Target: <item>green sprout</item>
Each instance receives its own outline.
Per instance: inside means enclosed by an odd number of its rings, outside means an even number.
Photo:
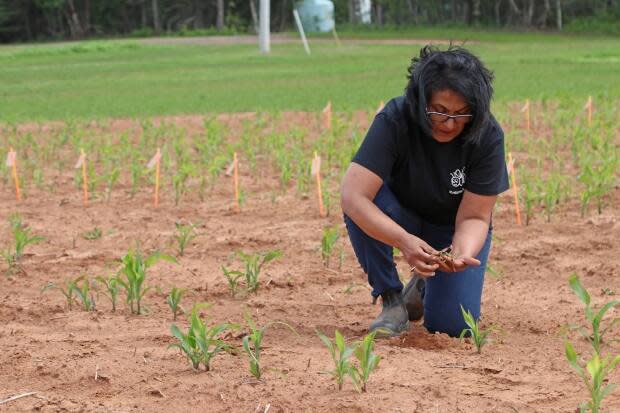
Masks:
[[[198,236],[196,232],[196,227],[193,223],[186,224],[182,224],[177,222],[175,224],[177,232],[174,237],[177,241],[179,247],[177,248],[179,256],[183,256],[187,245],[190,242]]]
[[[96,227],[92,230],[82,233],[82,237],[87,240],[94,240],[98,239],[102,237],[102,231],[100,228]]]
[[[183,296],[187,290],[185,289],[180,289],[174,286],[166,299],[166,303],[168,304],[170,308],[173,313],[173,320],[176,321],[177,319],[177,315],[182,308],[180,305],[181,300]]]
[[[239,271],[233,270],[228,270],[223,264],[221,268],[223,273],[227,280],[231,295],[234,299],[239,289],[239,281],[245,274]]]
[[[10,276],[15,270],[19,268],[20,261],[23,255],[25,248],[29,245],[37,243],[43,240],[44,238],[30,234],[31,229],[25,226],[22,222],[19,214],[12,214],[9,219],[13,235],[14,246],[13,249],[2,251],[2,255],[7,262],[9,267],[7,273]]]
[[[484,330],[480,327],[479,323],[473,316],[469,310],[465,310],[461,304],[461,310],[464,320],[466,324],[469,328],[463,329],[460,335],[461,340],[467,335],[471,336],[477,349],[477,353],[480,354],[483,346],[488,342],[488,336],[490,332],[489,330]]]
[[[224,323],[208,327],[204,321],[200,318],[199,311],[200,305],[195,305],[190,316],[190,324],[187,333],[183,333],[174,323],[171,327],[171,334],[178,339],[179,343],[170,344],[168,348],[177,348],[183,352],[190,361],[194,370],[198,370],[202,362],[206,371],[210,371],[210,363],[213,357],[222,351],[230,351],[231,347],[224,341],[220,337],[222,333],[234,327],[232,324]]]
[[[589,409],[593,413],[598,413],[603,399],[615,389],[615,384],[609,384],[605,385],[608,375],[613,371],[620,360],[620,354],[612,358],[608,356],[602,358],[599,354],[595,352],[589,361],[585,364],[585,368],[581,365],[577,359],[577,355],[571,343],[566,340],[565,347],[565,352],[567,360],[572,367],[582,379],[587,388],[591,400],[580,405],[580,412],[585,412]]]
[[[324,227],[321,242],[321,255],[324,267],[329,267],[330,259],[333,252],[334,247],[340,236],[337,227]]]
[[[335,379],[337,384],[338,390],[342,390],[345,376],[348,375],[355,381],[355,377],[354,368],[348,359],[355,353],[355,346],[348,346],[345,341],[344,337],[337,329],[335,332],[335,338],[333,342],[319,330],[315,330],[318,336],[328,349],[335,366],[334,369],[329,372]]]
[[[249,365],[250,373],[257,379],[261,379],[261,371],[260,360],[262,341],[266,330],[269,327],[276,324],[280,324],[290,329],[294,333],[298,335],[296,331],[289,324],[279,321],[273,321],[266,324],[261,328],[258,328],[252,319],[250,315],[246,313],[245,316],[246,321],[250,329],[250,334],[243,337],[242,343],[244,351],[248,354],[249,360]]]
[[[142,314],[142,308],[141,304],[143,296],[153,287],[145,287],[144,284],[146,277],[148,268],[159,260],[164,260],[176,263],[174,257],[159,253],[152,254],[144,259],[141,252],[130,250],[122,259],[122,267],[120,272],[126,278],[118,278],[118,283],[125,289],[127,296],[126,300],[132,314]]]
[[[620,317],[616,317],[609,322],[605,328],[601,329],[601,323],[606,313],[613,308],[620,304],[620,301],[614,300],[606,303],[597,311],[592,308],[590,296],[586,289],[582,285],[577,275],[574,272],[569,279],[569,284],[572,290],[579,299],[585,306],[585,315],[586,319],[590,324],[591,332],[587,331],[582,327],[575,327],[591,345],[597,354],[601,355],[601,347],[605,334],[613,327],[620,322]]]
[[[352,371],[353,373],[352,378],[354,378],[353,382],[359,389],[361,384],[361,392],[367,392],[367,383],[371,374],[379,364],[380,360],[380,356],[379,356],[373,352],[375,335],[378,332],[374,331],[365,336],[363,340],[357,343],[354,354],[359,363],[359,367],[354,367]]]
[[[72,287],[74,290],[76,297],[81,303],[84,311],[95,311],[95,301],[94,297],[91,292],[91,281],[85,276],[81,276],[76,279]]]
[[[104,285],[106,289],[108,298],[110,299],[112,306],[112,311],[114,312],[116,311],[116,307],[119,290],[121,285],[117,276],[111,276],[107,279],[101,276],[96,276],[95,280]]]
[[[255,292],[259,287],[259,277],[262,267],[267,263],[283,255],[278,249],[273,251],[268,251],[263,253],[247,254],[243,252],[238,252],[238,255],[245,264],[245,270],[244,275],[248,292]]]
[[[66,300],[68,310],[72,311],[72,306],[75,301],[76,283],[83,277],[78,277],[76,278],[65,281],[65,286],[63,287],[50,282],[45,286],[43,287],[42,292],[49,291],[47,290],[55,289],[59,290]]]

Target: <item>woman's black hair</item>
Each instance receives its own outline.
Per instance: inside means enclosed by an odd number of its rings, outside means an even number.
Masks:
[[[434,46],[427,45],[420,50],[419,57],[414,57],[409,68],[407,77],[409,81],[405,90],[405,96],[409,104],[411,115],[414,121],[420,125],[424,133],[432,136],[432,126],[426,114],[427,105],[433,93],[444,90],[451,90],[462,95],[468,104],[473,117],[471,121],[467,123],[461,135],[464,142],[477,144],[480,140],[482,133],[486,130],[491,120],[490,103],[493,92],[492,82],[493,78],[493,73],[487,69],[477,57],[463,47],[450,45],[447,50],[443,51]]]

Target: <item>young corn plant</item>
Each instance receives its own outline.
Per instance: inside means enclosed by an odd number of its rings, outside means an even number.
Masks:
[[[84,311],[94,311],[96,306],[95,300],[93,295],[91,291],[91,282],[86,276],[82,276],[75,280],[73,288],[77,299],[81,304]]]
[[[565,347],[565,354],[568,361],[571,366],[581,378],[586,386],[590,397],[589,402],[580,404],[579,411],[583,413],[589,410],[593,413],[598,413],[603,399],[614,390],[616,384],[606,384],[608,375],[612,372],[620,361],[620,355],[613,357],[606,356],[602,357],[595,352],[589,361],[585,362],[585,367],[581,365],[576,352],[570,342],[566,340]]]
[[[140,251],[136,251],[130,250],[122,259],[122,265],[120,272],[125,278],[118,277],[118,283],[124,288],[127,295],[126,301],[132,314],[142,314],[142,300],[144,296],[152,287],[145,287],[144,283],[146,279],[147,269],[159,260],[164,260],[176,263],[175,257],[159,253],[154,253],[144,259]]]
[[[12,231],[14,246],[8,250],[2,251],[2,255],[7,262],[8,266],[7,275],[10,275],[19,269],[20,261],[23,255],[25,248],[29,245],[37,243],[43,240],[44,238],[35,235],[31,235],[31,229],[25,226],[22,222],[21,218],[18,214],[14,214],[9,217],[10,226]]]
[[[327,268],[329,267],[330,259],[337,241],[338,241],[340,235],[337,227],[324,227],[321,242],[321,254],[323,265]]]
[[[320,339],[328,349],[335,366],[334,369],[329,372],[336,381],[339,392],[342,389],[345,376],[350,376],[356,385],[355,378],[354,366],[350,363],[349,359],[354,353],[356,349],[355,346],[349,346],[347,345],[343,335],[337,330],[335,332],[335,338],[333,342],[321,332],[317,329],[316,333]]]
[[[181,300],[183,296],[187,290],[185,289],[180,289],[174,286],[166,299],[166,302],[169,306],[173,314],[173,320],[176,321],[179,311],[182,311],[182,307],[180,305]]]
[[[279,250],[275,250],[262,253],[248,254],[239,251],[238,255],[245,264],[245,270],[244,274],[246,283],[247,291],[250,292],[255,292],[259,287],[259,277],[262,267],[269,262],[283,255]]]
[[[289,324],[279,321],[273,321],[266,324],[261,328],[258,328],[252,319],[250,315],[246,313],[245,316],[246,321],[250,329],[250,334],[243,337],[242,343],[244,351],[245,351],[249,358],[249,368],[250,372],[256,379],[260,380],[261,376],[261,372],[260,359],[262,342],[266,329],[273,325],[278,324],[282,325],[290,329],[294,333],[298,335],[296,331]]]
[[[112,311],[115,312],[117,303],[118,295],[121,285],[119,281],[117,276],[111,276],[107,279],[101,276],[98,276],[94,279],[98,282],[104,285],[106,289],[106,296],[110,299],[112,306]]]
[[[195,225],[191,223],[185,224],[179,223],[175,223],[177,232],[174,237],[178,244],[177,249],[179,256],[183,256],[186,248],[189,242],[190,242],[198,236]]]
[[[473,316],[469,310],[465,310],[461,304],[461,310],[463,318],[466,324],[470,328],[463,329],[460,335],[460,338],[463,339],[466,335],[470,335],[476,347],[478,355],[480,354],[483,346],[488,342],[488,336],[490,332],[489,330],[484,330],[480,327],[479,323]]]
[[[227,280],[229,288],[231,295],[231,297],[235,297],[239,290],[239,282],[241,278],[245,276],[245,274],[239,271],[233,270],[228,270],[223,264],[221,268],[223,273]]]
[[[75,292],[77,288],[77,283],[84,277],[82,276],[74,279],[70,279],[66,281],[64,286],[58,286],[55,284],[50,282],[42,288],[42,292],[49,291],[47,290],[55,289],[59,290],[66,300],[68,310],[71,311],[73,304],[76,300]]]
[[[82,233],[82,237],[87,240],[94,240],[98,239],[102,237],[102,231],[100,228],[96,227],[92,230]]]
[[[183,333],[174,323],[171,327],[171,334],[178,339],[179,343],[170,344],[168,348],[177,348],[183,352],[190,361],[194,370],[198,370],[202,362],[206,371],[210,371],[210,363],[214,356],[223,351],[230,351],[231,347],[219,337],[226,331],[235,327],[232,324],[224,323],[208,327],[199,314],[199,307],[194,306],[190,316],[190,324],[187,333]]]
[[[352,376],[354,384],[363,392],[367,392],[367,384],[371,374],[377,367],[380,361],[380,356],[379,356],[373,352],[374,348],[374,342],[376,331],[373,331],[365,336],[363,340],[357,343],[354,353],[357,360],[358,360],[359,366],[352,369]]]
[[[581,326],[573,327],[573,329],[577,329],[584,338],[589,342],[596,353],[601,355],[601,347],[607,332],[617,324],[620,323],[620,317],[614,318],[608,322],[606,327],[602,328],[601,324],[604,316],[610,310],[620,304],[620,300],[615,300],[608,302],[601,307],[598,311],[591,306],[591,299],[589,293],[582,285],[577,275],[574,272],[569,279],[569,284],[571,289],[579,299],[585,306],[585,315],[586,319],[589,323],[590,331]]]

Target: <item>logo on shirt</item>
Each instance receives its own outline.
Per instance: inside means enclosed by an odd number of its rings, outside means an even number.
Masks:
[[[464,186],[466,176],[465,171],[465,166],[461,169],[457,169],[453,172],[450,173],[451,179],[451,183],[453,187],[459,189],[453,190],[449,190],[449,193],[453,195],[457,195],[463,192],[463,184]]]

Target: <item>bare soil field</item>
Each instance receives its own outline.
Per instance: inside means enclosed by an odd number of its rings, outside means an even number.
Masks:
[[[567,324],[585,324],[582,305],[567,284],[570,273],[577,272],[597,306],[620,294],[620,192],[616,187],[601,215],[592,210],[581,219],[577,199],[561,206],[548,224],[541,213],[526,227],[516,227],[511,193],[502,194],[494,216],[494,241],[490,263],[497,274],[486,276],[482,308],[482,326],[493,329],[490,342],[479,355],[471,343],[439,334],[429,334],[418,322],[401,338],[377,340],[376,349],[382,360],[368,383],[368,393],[358,393],[348,380],[340,392],[327,372],[333,368],[329,353],[315,333],[316,328],[332,337],[337,329],[349,339],[360,339],[381,307],[371,305],[370,289],[346,238],[339,207],[334,205],[328,218],[319,218],[313,191],[305,198],[277,190],[277,176],[268,173],[259,180],[242,167],[239,173],[248,197],[240,212],[233,211],[231,178],[222,177],[202,203],[196,194],[188,194],[176,208],[171,194],[164,192],[158,209],[152,207],[152,193],[145,187],[131,200],[122,184],[109,201],[94,199],[86,209],[72,181],[72,171],[58,178],[55,193],[34,190],[17,206],[10,185],[0,186],[0,247],[10,244],[8,215],[17,210],[33,232],[46,240],[27,248],[22,273],[9,277],[0,274],[0,400],[28,392],[38,393],[0,405],[0,412],[34,411],[49,412],[335,412],[575,412],[580,402],[589,399],[582,382],[566,361],[564,350]],[[174,255],[174,234],[176,221],[199,222],[199,234],[176,264],[160,261],[149,270],[147,284],[161,287],[145,295],[146,314],[132,316],[122,301],[115,313],[102,295],[98,300],[96,311],[68,310],[59,290],[41,291],[49,281],[58,284],[82,274],[108,276],[119,269],[119,259],[138,243],[145,252],[157,249]],[[205,301],[212,306],[203,312],[211,322],[235,322],[242,327],[225,338],[238,350],[236,354],[222,353],[213,359],[210,371],[194,371],[185,357],[167,346],[175,341],[171,334],[172,315],[164,299],[172,286],[189,289],[181,305]],[[256,293],[231,298],[220,266],[240,267],[233,257],[235,251],[255,252],[280,249],[284,256],[266,265],[261,274],[261,285]],[[300,335],[276,326],[266,331],[262,363],[264,375],[259,381],[251,377],[241,341],[246,331],[243,313],[248,311],[260,325],[276,319],[290,324]],[[322,228],[328,224],[341,227],[345,261],[323,267],[319,250]],[[620,391],[615,391],[603,403],[603,412],[620,412]],[[587,351],[588,343],[574,332],[568,335],[580,353]],[[176,119],[190,130],[201,122],[200,117]],[[87,240],[80,234],[101,227],[102,238]],[[606,349],[613,354],[620,354],[620,344],[609,339]],[[610,383],[620,383],[620,370],[610,375]],[[117,121],[118,130],[129,127],[132,121]],[[292,120],[303,121],[303,116],[290,115]],[[182,315],[176,324],[187,327]],[[610,317],[620,315],[612,309]]]

